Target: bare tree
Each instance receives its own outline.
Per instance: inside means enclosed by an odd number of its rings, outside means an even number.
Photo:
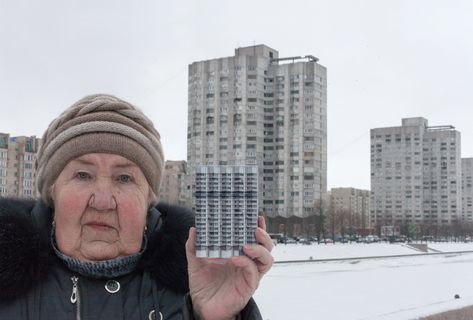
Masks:
[[[320,199],[315,201],[313,209],[313,216],[315,229],[318,240],[319,244],[322,237],[325,239],[325,228],[327,208],[327,202],[322,199]]]

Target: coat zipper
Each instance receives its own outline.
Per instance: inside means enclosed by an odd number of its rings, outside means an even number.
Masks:
[[[71,277],[71,278],[73,285],[72,292],[70,300],[72,304],[76,304],[76,320],[81,320],[80,305],[80,296],[78,286],[78,282],[79,278],[75,276]]]

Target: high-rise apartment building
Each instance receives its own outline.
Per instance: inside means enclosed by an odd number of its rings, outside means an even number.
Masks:
[[[187,189],[188,185],[187,172],[187,168],[186,161],[169,161],[169,160],[165,162],[165,168],[161,185],[159,193],[159,199],[164,202],[177,205],[184,206],[189,206],[188,191]]]
[[[371,225],[376,226],[411,224],[426,224],[445,225],[455,222],[460,216],[462,208],[461,195],[461,145],[460,133],[452,126],[429,126],[426,118],[407,118],[402,120],[402,126],[398,127],[379,128],[371,130]]]
[[[462,172],[462,221],[473,221],[473,158],[462,158],[461,162]]]
[[[33,198],[37,197],[35,181],[35,168],[36,154],[40,144],[40,140],[34,136],[28,137],[22,136],[16,137],[12,137],[8,134],[0,133],[0,196],[5,197],[24,197]]]
[[[318,59],[312,56],[279,58],[279,52],[265,45],[236,48],[234,56],[196,62],[189,65],[188,89],[188,138],[187,151],[189,171],[191,178],[191,195],[195,188],[195,166],[200,164],[215,165],[257,165],[259,170],[258,202],[260,210],[270,217],[305,217],[313,214],[315,204],[326,195],[327,165],[327,77],[326,68],[318,63]]]
[[[351,233],[363,230],[367,230],[370,226],[369,224],[370,208],[370,191],[352,188],[344,188],[332,188],[330,191],[330,208],[329,213],[333,216],[328,219],[333,219],[332,223],[334,231],[341,234]]]

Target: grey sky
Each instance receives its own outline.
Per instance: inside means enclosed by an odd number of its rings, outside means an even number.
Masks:
[[[428,118],[430,125],[453,124],[462,134],[462,156],[473,158],[473,1],[411,1],[352,1],[348,0],[306,1],[297,0],[287,1],[123,1],[119,0],[83,1],[44,0],[40,1],[0,0],[0,131],[18,135],[42,135],[48,123],[65,108],[84,95],[101,92],[114,94],[137,105],[151,117],[161,134],[167,159],[186,159],[187,95],[187,65],[195,61],[233,55],[234,48],[263,43],[279,51],[281,57],[311,54],[317,56],[328,71],[328,187],[347,186],[370,188],[369,128],[400,125],[402,117],[421,116]]]

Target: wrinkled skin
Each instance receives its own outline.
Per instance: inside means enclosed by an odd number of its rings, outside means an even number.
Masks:
[[[54,217],[56,229],[56,240],[59,250],[66,255],[85,261],[96,261],[112,259],[137,253],[141,248],[149,199],[149,187],[146,179],[141,170],[137,165],[123,157],[117,155],[96,153],[84,155],[69,162],[59,175],[52,189],[52,196],[55,210]]]

